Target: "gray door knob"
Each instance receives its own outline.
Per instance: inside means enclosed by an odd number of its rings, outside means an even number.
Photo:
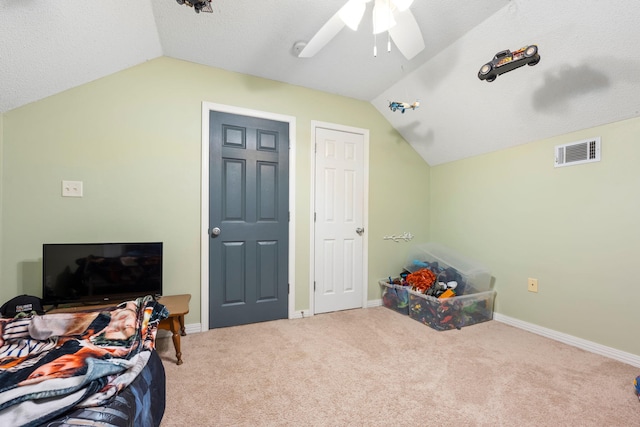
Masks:
[[[356,227],[356,232],[358,235],[362,235],[364,232],[364,228],[360,227],[358,227],[357,229]]]
[[[220,235],[221,233],[221,232],[220,228],[216,227],[214,227],[211,231],[211,237],[214,238]]]

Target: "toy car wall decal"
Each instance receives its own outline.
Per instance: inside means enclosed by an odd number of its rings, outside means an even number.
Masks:
[[[498,75],[508,72],[525,65],[535,66],[540,60],[537,45],[530,45],[521,48],[513,52],[506,50],[497,53],[491,62],[487,63],[481,67],[478,73],[478,79],[490,82],[494,81]]]
[[[405,110],[410,109],[414,110],[419,107],[420,103],[419,101],[416,101],[412,104],[405,102],[390,101],[389,103],[389,107],[393,113],[394,112],[398,110],[400,110],[402,114],[403,112],[404,114]]]

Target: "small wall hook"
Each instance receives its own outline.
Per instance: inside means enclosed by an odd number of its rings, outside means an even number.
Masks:
[[[414,236],[409,232],[404,232],[404,233],[398,236],[394,235],[388,236],[383,237],[384,240],[392,240],[397,243],[401,240],[407,242],[413,239]]]

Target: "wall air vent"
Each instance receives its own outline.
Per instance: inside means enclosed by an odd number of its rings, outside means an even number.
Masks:
[[[601,153],[601,141],[600,137],[596,137],[584,140],[556,146],[555,149],[555,167],[561,167],[600,161]]]

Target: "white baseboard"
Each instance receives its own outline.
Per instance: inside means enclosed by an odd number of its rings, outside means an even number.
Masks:
[[[636,367],[640,367],[640,356],[636,355],[613,348],[596,343],[527,322],[497,313],[493,313],[493,319],[499,322],[507,324],[563,343],[628,364]]]
[[[295,311],[291,317],[289,318],[292,319],[297,319],[301,318],[310,317],[314,315],[314,313],[311,313],[310,310],[301,310],[299,311]],[[378,300],[369,300],[365,308],[377,307],[382,305],[382,300],[380,299],[376,299]]]
[[[367,303],[367,308],[382,306],[382,299],[378,299],[374,300],[369,300]]]
[[[185,332],[186,334],[197,333],[202,332],[201,323],[196,323],[192,324],[186,324],[185,327]],[[157,332],[157,338],[162,338],[171,337],[172,335],[171,331],[163,329],[159,329]]]
[[[185,327],[185,332],[188,334],[193,333],[197,333],[202,332],[202,327],[201,323],[196,323],[192,324],[186,324]]]

